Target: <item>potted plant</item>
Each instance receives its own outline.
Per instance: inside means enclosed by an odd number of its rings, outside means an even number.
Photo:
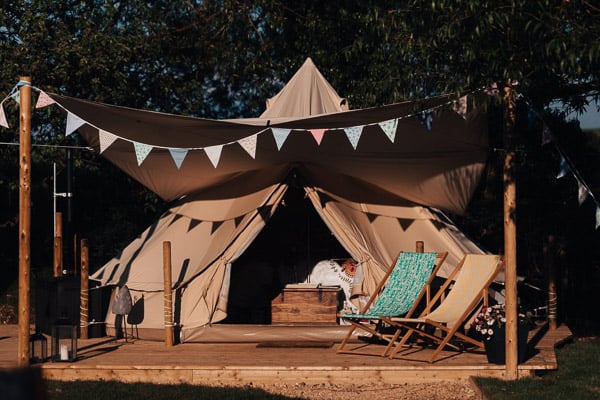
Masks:
[[[476,331],[480,334],[485,346],[488,362],[499,364],[505,364],[505,335],[506,315],[504,303],[490,306],[484,306],[476,316],[472,324]],[[526,313],[518,312],[518,363],[524,362],[527,357],[527,339],[531,323],[531,319]]]

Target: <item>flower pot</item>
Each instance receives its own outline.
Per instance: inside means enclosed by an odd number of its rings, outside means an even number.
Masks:
[[[494,335],[488,340],[484,340],[484,344],[488,361],[488,362],[496,364],[505,364],[505,326],[500,329],[496,329]],[[519,364],[524,362],[527,358],[527,342],[529,327],[527,324],[519,324],[518,329],[518,340],[517,344],[518,348],[518,354],[517,359]]]

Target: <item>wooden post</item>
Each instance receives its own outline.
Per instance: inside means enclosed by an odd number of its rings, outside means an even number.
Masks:
[[[503,179],[504,183],[504,242],[505,252],[504,256],[505,266],[506,345],[506,360],[505,371],[507,380],[514,380],[518,378],[517,328],[518,324],[517,313],[517,303],[516,230],[516,165],[514,139],[514,131],[516,120],[516,107],[510,79],[504,89],[504,139],[505,153]]]
[[[548,286],[548,315],[549,329],[554,331],[557,327],[557,298],[556,273],[556,245],[555,236],[549,233],[544,248],[544,265],[547,272]]]
[[[89,252],[87,239],[81,239],[81,264],[80,268],[81,272],[80,279],[81,277],[80,284],[80,339],[88,339],[89,335],[88,331],[89,315]]]
[[[424,251],[424,241],[416,241],[416,252],[421,253],[425,252]]]
[[[30,360],[29,348],[30,326],[30,249],[31,227],[31,77],[20,77],[19,87],[20,99],[20,128],[19,132],[20,144],[19,200],[19,258],[18,301],[18,344],[17,348],[18,358],[18,366],[23,367],[29,366]]]
[[[171,269],[172,271],[171,262],[171,242],[167,241],[163,241],[163,255],[164,277],[164,312],[165,334],[165,345],[168,347],[172,347],[174,343],[173,318],[172,305],[172,286]]]
[[[55,215],[55,222],[54,245],[54,251],[53,276],[56,278],[61,276],[63,268],[62,251],[62,213],[58,212]]]

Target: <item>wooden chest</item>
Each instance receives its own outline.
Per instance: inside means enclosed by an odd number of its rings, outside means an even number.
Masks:
[[[271,308],[272,324],[305,325],[333,325],[337,324],[337,313],[341,308],[343,304],[343,293],[340,287],[336,286],[315,286],[289,285],[272,301]]]

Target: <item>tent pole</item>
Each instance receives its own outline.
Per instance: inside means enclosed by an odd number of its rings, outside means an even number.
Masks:
[[[512,83],[510,79],[504,89],[504,141],[505,153],[503,177],[504,183],[504,222],[505,272],[506,342],[505,354],[506,358],[505,372],[507,380],[514,380],[518,378],[517,335],[517,307],[516,236],[516,163],[514,141],[514,131],[516,120],[516,109],[514,95],[512,88]]]
[[[88,278],[89,274],[89,251],[87,239],[81,239],[81,262],[80,269],[81,273],[80,278],[80,335],[81,339],[88,339],[89,306],[89,282]]]
[[[54,245],[53,272],[53,276],[56,278],[61,277],[63,269],[62,254],[62,212],[56,212],[54,217],[55,223]]]
[[[171,272],[172,268],[171,263],[171,242],[167,241],[163,241],[163,256],[164,278],[164,313],[165,335],[165,345],[168,347],[172,347],[174,342],[173,321],[172,302],[172,283]]]
[[[20,77],[19,84],[24,83],[19,87],[20,101],[20,128],[19,132],[20,140],[20,162],[19,185],[20,192],[19,211],[19,259],[18,300],[18,366],[23,367],[29,366],[30,360],[29,347],[30,325],[30,248],[31,226],[31,77]]]

